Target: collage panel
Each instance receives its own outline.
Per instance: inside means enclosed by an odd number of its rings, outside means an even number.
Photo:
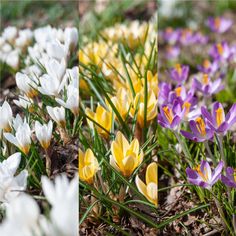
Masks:
[[[79,106],[78,65],[77,53],[78,49],[78,1],[47,1],[25,0],[20,1],[6,0],[0,0],[0,124],[0,236],[78,236],[78,151],[79,121],[78,110]]]
[[[122,1],[104,1],[90,2],[80,1],[80,14],[79,71],[80,98],[79,105],[80,112],[79,157],[79,235],[157,235],[157,206],[158,202],[157,195],[157,98],[158,89],[157,74],[157,1],[134,1],[124,0]]]
[[[62,0],[58,1],[50,0],[0,0],[0,236],[145,235],[149,236],[160,235],[236,235],[236,158],[236,15],[236,0],[230,0]]]
[[[236,235],[236,207],[235,190],[236,144],[235,140],[236,128],[236,36],[236,1],[222,1],[218,0],[212,1],[177,0],[169,1],[161,0],[158,6],[158,65],[159,87],[158,105],[159,109],[158,116],[158,139],[160,155],[158,156],[159,164],[158,174],[159,208],[159,217],[160,235]]]

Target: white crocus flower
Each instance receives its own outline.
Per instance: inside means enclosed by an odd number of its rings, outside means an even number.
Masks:
[[[41,229],[40,224],[40,222],[45,221],[47,220],[43,217],[45,216],[40,215],[40,210],[38,206],[36,201],[29,195],[25,194],[22,194],[22,195],[12,201],[6,209],[6,218],[5,218],[0,226],[0,235],[3,236],[11,236],[9,235],[16,236],[41,236],[46,235]]]
[[[75,27],[69,28],[69,27],[65,29],[65,44],[70,50],[71,51],[75,49],[77,45],[78,41],[78,31]]]
[[[21,107],[25,109],[29,108],[30,109],[33,103],[32,99],[31,99],[24,95],[25,96],[19,96],[19,99],[17,100],[13,100],[14,103],[19,107]]]
[[[46,65],[46,69],[47,73],[50,77],[56,78],[59,80],[57,81],[62,81],[62,79],[65,73],[66,69],[66,64],[64,59],[62,59],[60,63],[56,60],[54,59],[50,59]]]
[[[57,40],[52,41],[47,43],[46,51],[49,56],[49,57],[57,59],[59,61],[63,60],[61,59],[66,59],[66,58],[68,54],[68,49],[62,44]]]
[[[30,150],[31,140],[31,131],[28,123],[24,122],[23,124],[19,125],[16,131],[15,136],[13,134],[9,133],[4,133],[4,137],[10,142],[19,148],[24,154],[28,154],[29,150]]]
[[[71,80],[72,81],[73,81],[74,88],[75,87],[77,87],[78,89],[79,85],[78,81],[79,79],[79,69],[76,65],[76,67],[71,68],[73,69],[68,69],[66,70],[66,74],[65,76]]]
[[[32,98],[36,96],[37,96],[37,92],[36,87],[37,89],[36,83],[37,85],[37,81],[36,79],[32,77],[32,79],[27,75],[20,72],[17,72],[16,75],[16,82],[17,86],[21,91],[25,93],[27,97]]]
[[[19,195],[26,189],[28,172],[25,170],[21,171],[16,177],[15,175],[16,171],[19,166],[21,159],[21,155],[19,152],[12,155],[5,160],[1,163],[0,164],[0,202],[5,203],[7,203],[6,204],[10,202]]]
[[[17,28],[12,26],[8,26],[10,27],[5,28],[3,32],[2,37],[6,40],[12,43],[16,37],[17,35]]]
[[[56,98],[56,101],[62,106],[66,108],[71,110],[75,116],[77,116],[79,111],[79,89],[73,86],[74,85],[69,85],[67,89],[67,98],[66,102],[61,99]]]
[[[6,62],[8,65],[14,69],[18,69],[20,60],[19,57],[19,52],[18,50],[14,50],[10,52],[6,57]]]
[[[35,123],[35,130],[36,136],[39,141],[41,145],[44,149],[48,149],[51,140],[52,134],[53,125],[51,119],[48,124],[45,124],[41,125],[37,120]]]
[[[60,81],[57,78],[49,76],[48,74],[45,74],[39,78],[40,83],[41,87],[38,87],[38,91],[43,94],[45,95],[52,96],[58,96],[58,95],[62,88]]]
[[[78,180],[77,175],[70,183],[65,175],[55,177],[55,185],[46,177],[42,177],[42,186],[45,196],[49,202],[52,206],[50,214],[51,221],[52,223],[58,231],[57,235],[70,236],[78,236],[78,224],[77,226],[78,218]]]
[[[24,124],[24,122],[26,122],[25,118],[24,121],[18,113],[16,116],[12,121],[12,126],[16,132],[16,129],[17,131],[18,127]]]
[[[29,29],[23,29],[25,30],[20,30],[19,32],[19,36],[15,41],[15,45],[18,47],[23,48],[28,45],[29,45],[30,41],[31,42],[33,35],[32,31]]]
[[[0,105],[0,129],[1,129],[6,132],[10,132],[11,130],[11,122],[13,118],[13,115],[12,110],[8,102],[6,100],[1,107]]]
[[[23,70],[22,71],[23,73],[31,75],[35,77],[38,77],[42,75],[42,71],[38,65],[34,64],[29,66],[28,66]]]
[[[50,96],[58,96],[58,95],[64,86],[66,82],[66,77],[64,76],[66,69],[65,60],[63,59],[60,63],[54,59],[50,59],[46,64],[46,69],[48,74],[45,74],[39,78],[40,84],[42,85],[38,89],[42,94]]]
[[[59,125],[63,127],[65,127],[66,122],[65,119],[65,111],[64,107],[53,107],[47,106],[46,108],[48,112],[48,113],[53,120]]]

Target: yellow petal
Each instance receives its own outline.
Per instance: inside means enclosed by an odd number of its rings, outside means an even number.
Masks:
[[[146,197],[148,198],[147,191],[147,187],[144,183],[138,176],[138,174],[135,179],[135,182],[137,187],[139,191],[140,192]]]
[[[91,179],[89,178],[93,177],[94,173],[93,168],[92,170],[91,166],[86,166],[81,170],[83,171],[83,175],[85,179],[86,180]]]
[[[136,138],[131,142],[129,150],[133,150],[131,151],[137,155],[139,154],[139,142]]]
[[[110,116],[110,112],[104,111],[101,117],[99,117],[99,123],[102,124],[103,127],[108,131],[110,131],[111,127],[111,121],[112,117]]]
[[[84,159],[85,165],[90,165],[88,164],[93,163],[93,162],[95,158],[95,157],[91,149],[87,149],[85,153]]]
[[[118,171],[120,171],[119,167],[118,167],[114,158],[113,155],[110,155],[110,165],[116,169]]]
[[[125,158],[124,158],[122,162],[124,166],[124,173],[122,173],[126,176],[130,176],[134,170],[135,168],[135,157],[134,155],[130,155],[128,156]]]
[[[152,182],[157,184],[157,163],[153,162],[152,163],[148,165],[146,172],[146,183],[147,185]]]
[[[121,147],[119,146],[117,142],[113,141],[111,145],[111,152],[114,159],[120,169],[123,170],[123,165],[122,161],[124,157],[123,154]]]
[[[80,148],[79,150],[79,169],[83,168],[84,166],[84,154]]]
[[[157,184],[153,183],[149,183],[147,186],[147,193],[150,198],[156,200],[157,198]]]
[[[157,188],[157,184],[153,183],[149,183],[147,186],[147,194],[149,198],[148,199],[153,203],[156,205],[157,205],[158,193]]]
[[[143,152],[143,151],[142,149],[139,155],[138,154],[137,162],[136,166],[139,166],[141,164],[143,160],[143,155],[144,157]]]
[[[97,117],[102,117],[102,116],[105,111],[105,110],[99,103],[96,109],[96,113]]]
[[[120,147],[122,151],[123,154],[127,154],[126,153],[129,148],[129,143],[123,134],[119,131],[118,131],[116,136],[116,140],[115,140]]]

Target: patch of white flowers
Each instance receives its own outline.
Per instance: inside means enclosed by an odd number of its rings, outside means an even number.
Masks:
[[[4,156],[8,156],[8,153],[14,153],[14,149],[20,150],[19,151],[0,162],[0,208],[6,211],[5,217],[0,225],[0,236],[7,236],[11,235],[24,236],[76,236],[78,231],[77,225],[78,219],[78,189],[77,173],[73,180],[69,181],[65,175],[55,177],[55,183],[51,182],[47,177],[42,177],[42,186],[45,197],[51,208],[49,216],[45,216],[40,213],[40,209],[35,199],[26,193],[27,189],[27,178],[30,172],[20,166],[21,158],[21,154],[27,157],[30,153],[32,144],[39,143],[46,152],[50,145],[53,138],[53,132],[59,132],[59,134],[66,132],[66,112],[71,112],[71,116],[75,119],[78,117],[79,107],[79,74],[78,67],[68,68],[68,63],[73,55],[76,55],[78,40],[78,30],[72,26],[64,29],[57,29],[50,26],[39,28],[33,31],[29,29],[18,30],[17,28],[10,26],[5,29],[0,37],[0,61],[7,64],[17,71],[23,62],[24,68],[17,72],[15,76],[19,94],[18,98],[13,101],[18,107],[28,110],[28,113],[32,113],[37,105],[38,109],[43,109],[47,116],[43,117],[37,116],[43,120],[37,120],[17,114],[14,116],[12,109],[9,103],[5,100],[0,106],[0,139],[2,143],[2,148],[1,152]],[[43,96],[52,100],[54,105],[44,103]],[[23,54],[24,60],[20,59]]]
[[[78,208],[78,182],[76,176],[70,183],[65,175],[55,177],[55,184],[46,177],[42,177],[42,186],[44,194],[51,207],[49,218],[41,214],[40,209],[34,198],[27,194],[23,193],[17,197],[15,196],[8,196],[12,201],[6,207],[6,217],[0,226],[0,236],[11,236],[9,235],[19,236],[77,236]],[[24,176],[22,176],[19,184],[23,184],[25,180]],[[16,186],[12,184],[11,189],[18,187],[18,189],[23,188],[23,186]]]

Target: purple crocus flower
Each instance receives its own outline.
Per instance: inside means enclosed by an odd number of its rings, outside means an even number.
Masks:
[[[161,104],[167,103],[169,94],[171,92],[172,88],[171,84],[169,83],[164,82],[160,82],[158,87],[159,87],[158,99],[158,103]]]
[[[170,75],[171,79],[175,81],[179,84],[183,83],[188,77],[189,70],[189,66],[185,65],[176,64],[175,67],[176,68],[171,68],[170,71]]]
[[[184,116],[186,109],[187,108],[183,108],[178,100],[175,100],[172,106],[171,104],[166,105],[162,105],[160,109],[160,113],[158,115],[158,122],[162,127],[167,128],[174,130],[176,130],[181,122],[183,116]]]
[[[224,109],[221,103],[217,102],[216,101],[213,105],[212,112],[210,113],[205,106],[201,107],[201,111],[203,116],[206,120],[206,123],[209,128],[213,130],[218,134],[223,135],[225,135],[227,132],[232,126],[236,121],[236,103],[233,105],[226,116],[225,115]]]
[[[168,46],[166,50],[166,55],[167,59],[172,60],[178,57],[180,53],[180,48],[177,46]]]
[[[207,189],[211,189],[211,188],[221,177],[221,173],[224,165],[223,161],[220,161],[214,171],[213,169],[213,172],[208,162],[204,160],[202,160],[200,166],[199,166],[195,169],[187,168],[186,171],[188,181],[193,184]]]
[[[173,45],[176,44],[176,43],[179,39],[180,33],[179,29],[175,29],[175,31],[173,28],[169,27],[167,27],[164,32],[162,32],[163,39],[169,44]]]
[[[216,61],[210,62],[210,61],[206,59],[207,60],[204,60],[202,65],[198,65],[197,67],[202,73],[206,73],[207,74],[212,75],[218,70],[219,66],[218,62]]]
[[[232,20],[221,17],[215,17],[217,18],[210,17],[207,22],[208,27],[214,32],[219,33],[223,33],[227,31],[231,27],[233,23]]]
[[[187,29],[183,29],[181,32],[181,34],[179,40],[180,44],[181,44],[185,46],[189,45],[193,43],[194,43],[194,35],[191,29],[185,28]]]
[[[190,128],[192,132],[190,132],[182,130],[179,132],[186,138],[196,142],[203,142],[207,140],[211,140],[213,138],[214,134],[214,130],[213,130],[206,126],[205,122],[201,117],[197,117],[195,120],[191,120],[189,123]]]
[[[232,51],[228,44],[226,44],[228,43],[224,41],[220,43],[218,43],[213,45],[212,48],[211,48],[209,53],[211,57],[215,60],[219,61],[223,61],[224,62],[229,60],[232,55]]]
[[[208,41],[208,37],[204,36],[201,32],[196,32],[195,34],[194,32],[193,39],[193,43],[202,44],[206,44]]]
[[[227,167],[226,172],[226,176],[222,175],[221,174],[221,179],[224,184],[230,187],[235,188],[236,188],[236,174],[235,170],[231,167]]]
[[[193,83],[193,87],[197,90],[203,93],[203,95],[208,97],[209,96],[218,92],[224,88],[224,86],[222,84],[222,79],[220,78],[212,82],[211,82],[210,78],[208,74],[203,74],[202,79],[200,82],[197,78],[194,78]]]
[[[196,89],[192,88],[188,91],[185,90],[187,89],[183,86],[179,86],[174,89],[174,91],[169,92],[168,103],[173,104],[174,101],[178,100],[182,107],[182,109],[185,109],[185,111],[183,119],[186,120],[191,120],[200,115],[201,113],[202,112],[197,112],[196,107],[197,101],[197,97],[194,96],[195,90]]]
[[[187,102],[194,106],[197,104],[197,99],[198,98],[194,97],[195,90],[196,89],[192,88],[188,91],[185,90],[187,89],[183,86],[177,86],[174,90],[169,93],[168,100],[169,103],[173,103],[174,100],[179,99],[182,103]]]

